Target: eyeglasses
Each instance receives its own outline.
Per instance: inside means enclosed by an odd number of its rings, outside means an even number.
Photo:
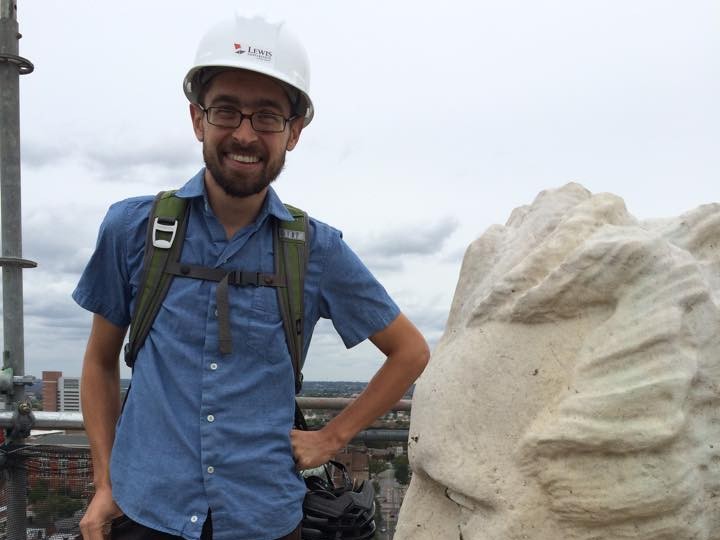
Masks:
[[[254,130],[258,132],[262,132],[275,133],[284,131],[286,123],[298,117],[294,116],[286,118],[281,115],[265,112],[257,111],[251,114],[245,114],[240,111],[233,108],[225,107],[211,107],[205,108],[199,105],[198,106],[205,114],[209,123],[219,127],[237,129],[245,118],[248,118]]]

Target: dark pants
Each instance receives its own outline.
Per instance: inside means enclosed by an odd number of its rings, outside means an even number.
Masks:
[[[176,536],[151,529],[137,523],[125,516],[114,519],[112,523],[110,539],[113,540],[183,540],[181,536]],[[201,540],[212,540],[212,525],[211,514],[209,513],[203,527],[201,535]],[[287,535],[276,540],[301,540],[301,527],[299,524],[296,529]]]

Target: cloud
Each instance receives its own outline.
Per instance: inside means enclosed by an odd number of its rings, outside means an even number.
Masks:
[[[351,349],[347,350],[329,320],[321,319],[315,328],[307,361],[307,367],[304,371],[306,380],[367,380],[380,366],[385,358],[368,340]],[[409,291],[398,291],[394,295],[406,316],[415,324],[427,341],[432,351],[443,334],[448,316],[449,304],[436,297],[413,299],[414,295]]]
[[[441,260],[446,263],[455,264],[459,267],[462,262],[464,258],[465,253],[469,246],[464,245],[462,246],[456,247],[451,250],[444,255]]]
[[[90,255],[94,245],[98,221],[94,216],[98,211],[87,204],[66,204],[60,207],[31,208],[23,219],[23,255],[37,262],[39,267],[23,271],[25,363],[27,373],[37,376],[44,370],[60,369],[68,375],[79,375],[81,361],[90,326],[90,316],[73,302],[71,294]]]
[[[99,168],[118,177],[117,171],[134,170],[144,168],[177,169],[186,170],[199,163],[200,153],[196,145],[184,138],[180,140],[165,140],[161,142],[147,142],[129,141],[125,143],[105,144],[94,147],[83,154],[90,166]]]
[[[424,257],[436,257],[445,247],[448,240],[458,228],[458,222],[453,218],[447,217],[431,223],[409,224],[398,226],[382,234],[369,234],[365,239],[361,238],[353,242],[360,257],[373,272],[392,271],[401,271],[404,267],[404,258],[415,256]]]
[[[90,257],[97,232],[97,224],[89,225],[88,209],[80,206],[70,207],[66,206],[62,208],[45,208],[31,212],[24,218],[23,225],[24,253],[38,262],[38,269],[30,272],[49,272],[54,275],[59,273],[79,275]]]
[[[22,140],[21,158],[23,167],[33,167],[37,168],[56,165],[66,160],[74,154],[75,150],[72,145],[65,143],[47,144],[36,140]]]
[[[96,139],[82,138],[70,143],[60,141],[50,144],[33,139],[23,142],[22,159],[23,166],[36,169],[60,166],[74,161],[102,181],[119,182],[139,181],[154,184],[180,185],[188,178],[188,171],[193,171],[202,167],[202,157],[198,144],[185,137],[163,138],[162,142],[154,141],[126,140],[119,137],[112,139]]]
[[[446,241],[458,227],[458,222],[453,218],[447,217],[438,222],[406,225],[384,233],[381,237],[371,237],[362,252],[369,256],[396,257],[406,255],[432,255],[441,250]]]
[[[79,280],[79,273],[62,273],[39,269],[27,271],[24,275],[24,306],[25,324],[29,335],[33,333],[33,341],[40,342],[63,340],[70,341],[79,339],[82,343],[87,339],[88,331],[88,314],[76,305],[72,299],[71,294]]]
[[[89,169],[95,172],[102,181],[120,183],[140,182],[157,186],[181,186],[187,179],[190,171],[194,172],[202,166],[201,153],[197,145],[185,139],[176,138],[161,142],[133,141],[97,145],[85,152],[82,157]]]
[[[351,349],[346,349],[340,338],[335,332],[330,321],[320,320],[315,330],[303,373],[306,380],[324,380],[367,381],[383,363],[385,358],[372,344],[366,341]]]
[[[417,293],[413,292],[401,293],[396,293],[396,299],[402,307],[403,311],[424,336],[432,351],[444,332],[449,312],[449,303],[436,295],[417,298]]]
[[[25,355],[25,372],[37,376],[44,370],[59,369],[70,375],[78,375],[80,371],[80,362],[90,329],[90,317],[88,313],[76,306],[71,298],[71,294],[92,251],[96,237],[99,211],[91,203],[76,202],[49,206],[38,206],[28,205],[23,216],[23,257],[38,262],[37,268],[23,270],[23,303]]]
[[[43,370],[62,370],[68,375],[74,376],[79,375],[81,360],[90,329],[90,315],[75,305],[70,296],[76,280],[71,277],[61,278],[51,272],[41,272],[37,269],[24,272],[24,331],[25,353],[25,372],[39,377]]]
[[[59,287],[47,287],[28,290],[25,296],[25,314],[29,321],[36,327],[59,329],[65,329],[69,331],[80,329],[87,330],[87,320],[86,313],[75,305],[70,296],[76,283],[67,281]]]

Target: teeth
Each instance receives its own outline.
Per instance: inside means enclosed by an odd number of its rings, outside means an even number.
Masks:
[[[246,163],[255,163],[261,160],[256,156],[252,156],[236,154],[229,154],[229,157],[234,160],[239,162]]]

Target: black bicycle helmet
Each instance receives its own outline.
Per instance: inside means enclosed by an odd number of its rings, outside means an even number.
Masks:
[[[366,481],[354,486],[343,464],[331,460],[325,467],[326,480],[316,474],[305,479],[308,490],[305,497],[303,507],[302,540],[364,540],[372,537],[375,531],[374,517],[375,513],[374,490],[371,483]],[[330,469],[330,465],[341,472],[341,485],[335,485]]]

